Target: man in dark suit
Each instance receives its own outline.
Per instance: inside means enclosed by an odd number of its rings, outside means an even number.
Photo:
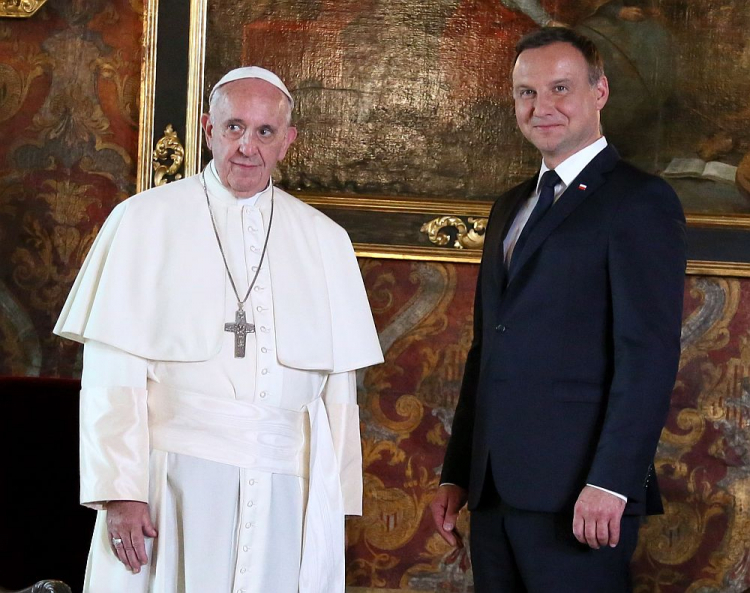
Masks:
[[[471,513],[471,546],[476,592],[630,592],[629,562],[636,546],[640,515],[663,512],[652,463],[678,368],[685,261],[684,218],[678,198],[664,181],[624,163],[600,132],[600,113],[610,94],[601,59],[593,43],[569,29],[558,27],[538,30],[519,41],[513,73],[513,91],[518,128],[543,156],[539,174],[499,197],[490,216],[476,294],[474,333],[438,491],[430,507],[438,530],[451,545],[457,542],[455,523],[458,511],[466,502]]]

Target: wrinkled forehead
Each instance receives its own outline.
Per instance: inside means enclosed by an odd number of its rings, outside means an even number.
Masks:
[[[237,118],[241,113],[256,112],[272,116],[279,114],[287,120],[291,121],[291,105],[287,98],[279,89],[265,81],[256,79],[242,79],[225,84],[213,94],[212,101],[209,107],[209,113],[214,117],[221,113],[220,117],[228,116]]]
[[[283,119],[288,126],[291,122],[291,105],[283,93],[273,85],[262,80],[250,79],[243,79],[223,85],[214,95],[209,110],[212,119],[218,118],[222,120],[230,119],[247,120],[269,120],[264,123],[279,123],[278,118]]]

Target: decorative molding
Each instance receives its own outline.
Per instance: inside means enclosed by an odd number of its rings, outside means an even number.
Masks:
[[[185,150],[171,124],[168,124],[164,132],[164,136],[158,140],[154,149],[152,159],[154,171],[154,186],[161,186],[166,184],[170,181],[177,181],[183,177],[179,172],[183,165],[185,160]],[[171,161],[170,165],[166,164]]]
[[[443,247],[425,247],[419,246],[389,245],[355,242],[353,245],[357,256],[364,258],[408,260],[423,261],[438,261],[454,263],[480,264],[482,253],[479,249],[465,249],[461,250]]]
[[[686,214],[686,219],[688,226],[694,227],[711,228],[722,228],[746,230],[750,229],[750,215],[739,214],[725,215]]]
[[[149,0],[144,4],[143,31],[143,50],[141,72],[140,113],[139,130],[138,173],[136,187],[137,192],[145,191],[151,187],[152,164],[152,156],[155,104],[156,78],[157,36],[159,2],[155,0]]]
[[[430,242],[439,246],[446,246],[453,240],[452,247],[456,249],[482,249],[484,242],[484,235],[488,219],[469,217],[468,222],[471,228],[459,217],[450,215],[436,218],[422,225],[420,232],[427,234]]]
[[[32,16],[45,4],[46,0],[0,0],[0,17],[17,18],[27,18]]]
[[[205,48],[206,26],[208,6],[206,0],[191,0],[190,10],[188,81],[186,111],[185,146],[185,165],[184,172],[186,177],[191,176],[198,173],[200,169],[202,134],[200,123],[201,116],[204,110],[203,103]]]
[[[357,257],[365,258],[422,261],[439,261],[451,263],[480,264],[482,252],[476,249],[464,249],[460,250],[443,247],[388,246],[379,244],[361,243],[354,243],[354,247]],[[730,262],[722,262],[690,260],[687,266],[686,275],[740,277],[750,277],[750,264]]]
[[[400,213],[461,212],[460,216],[469,216],[488,217],[492,207],[493,202],[472,200],[453,200],[441,198],[412,198],[381,196],[333,196],[310,194],[296,194],[310,205],[329,208],[339,208]],[[738,214],[724,215],[686,214],[687,226],[705,228],[750,229],[750,215]]]
[[[433,199],[358,195],[348,196],[332,196],[300,193],[294,192],[295,195],[313,207],[359,210],[388,213],[436,214],[447,211],[461,211],[461,216],[488,217],[492,207],[492,202],[484,202],[468,200],[454,200],[437,198]]]
[[[693,275],[718,276],[743,277],[750,277],[750,263],[689,260],[687,266],[686,274]]]

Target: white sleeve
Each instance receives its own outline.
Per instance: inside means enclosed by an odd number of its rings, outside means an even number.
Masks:
[[[100,343],[89,341],[84,344],[82,384],[80,399],[80,464],[81,484],[80,499],[82,504],[97,509],[103,508],[103,503],[110,500],[125,500],[148,501],[149,475],[149,439],[146,384],[147,360]]]
[[[322,397],[327,410],[340,477],[345,515],[361,515],[363,491],[362,456],[359,420],[359,409],[357,404],[356,371],[348,371],[329,375]]]

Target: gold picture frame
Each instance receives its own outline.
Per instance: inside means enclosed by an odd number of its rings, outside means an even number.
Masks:
[[[207,25],[211,12],[209,0],[147,0],[145,4],[143,64],[141,78],[141,110],[138,173],[138,190],[197,173],[200,167],[202,137],[199,122],[204,100],[206,48],[212,46],[207,36]],[[491,207],[490,201],[388,195],[374,196],[362,195],[348,196],[344,193],[293,191],[295,195],[330,215],[349,231],[358,255],[364,257],[472,263],[480,262],[482,231]],[[709,214],[688,212],[689,273],[695,274],[750,277],[750,214]]]
[[[46,0],[0,0],[0,18],[28,18],[32,16],[45,4]]]

